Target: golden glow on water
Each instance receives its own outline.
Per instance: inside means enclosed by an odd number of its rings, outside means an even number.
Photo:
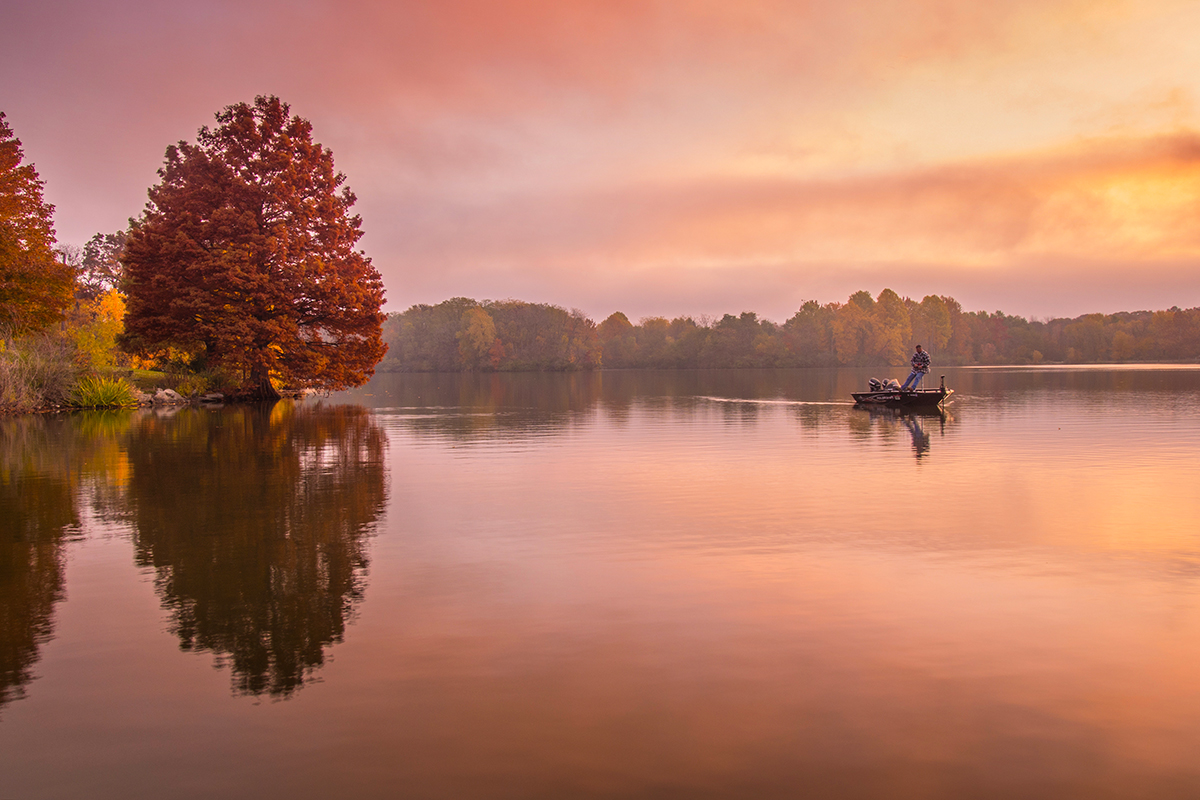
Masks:
[[[959,399],[946,416],[908,417],[854,410],[843,398],[866,377],[854,371],[590,376],[384,376],[369,387],[374,414],[331,418],[287,407],[262,418],[240,415],[136,422],[121,440],[137,515],[84,516],[83,539],[67,543],[66,597],[53,605],[54,633],[39,643],[24,696],[0,708],[0,767],[15,778],[13,797],[90,796],[282,796],[427,797],[1189,797],[1200,791],[1200,685],[1193,677],[1200,655],[1200,371],[1041,371],[952,372]],[[166,461],[177,475],[166,486],[211,510],[156,530],[174,504],[145,492]],[[256,684],[240,629],[273,644],[266,682]],[[190,652],[180,650],[190,608],[199,627]],[[253,527],[269,532],[276,550],[251,549]],[[360,553],[357,571],[337,571],[343,552]],[[307,664],[303,685],[270,689],[297,671]],[[204,463],[226,474],[207,493]],[[247,604],[223,602],[236,589]]]

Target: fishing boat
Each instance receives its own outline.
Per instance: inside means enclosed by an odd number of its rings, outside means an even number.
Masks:
[[[902,390],[894,379],[885,384],[872,378],[869,391],[851,393],[857,405],[867,407],[879,407],[903,409],[936,409],[941,407],[944,402],[954,391],[945,386],[945,376],[941,376],[940,388],[932,389]]]

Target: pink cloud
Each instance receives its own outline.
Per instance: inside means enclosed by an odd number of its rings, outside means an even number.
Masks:
[[[622,259],[776,257],[834,246],[841,251],[874,247],[869,242],[851,243],[868,235],[886,248],[937,246],[946,252],[965,252],[978,261],[989,255],[1036,250],[1042,240],[1075,240],[1075,252],[1088,253],[1088,239],[1119,222],[1110,216],[1130,210],[1113,208],[1105,195],[1114,185],[1128,189],[1169,174],[1180,187],[1176,198],[1148,196],[1143,199],[1159,216],[1158,238],[1124,243],[1129,255],[1157,255],[1162,248],[1192,248],[1200,226],[1189,204],[1200,195],[1200,134],[1182,133],[1149,139],[1099,141],[1061,150],[918,168],[911,171],[820,178],[736,177],[686,180],[669,184],[630,184],[602,191],[526,196],[514,194],[492,204],[476,202],[445,209],[441,222],[410,234],[408,247],[414,256],[462,252],[526,253],[532,260],[564,258],[573,252],[602,253]]]
[[[478,286],[477,294],[506,297],[505,285],[556,295],[549,300],[569,305],[571,289],[616,305],[623,294],[633,314],[731,311],[711,300],[743,298],[744,310],[759,296],[759,310],[785,316],[801,299],[841,299],[856,289],[888,286],[917,295],[962,287],[988,307],[987,290],[1007,296],[1011,313],[1053,314],[1055,302],[1068,309],[1106,284],[1125,298],[1184,304],[1200,301],[1200,222],[1193,213],[1200,196],[1200,134],[1182,133],[1163,137],[1098,141],[1058,150],[841,179],[728,178],[663,185],[634,185],[592,194],[512,196],[492,204],[444,206],[436,217],[395,229],[393,246],[407,263],[419,264],[399,302],[414,295],[463,294],[451,287]],[[1157,185],[1167,176],[1176,193],[1162,197]],[[1138,264],[1154,276],[1149,283],[1129,270]],[[1042,286],[1036,297],[1013,286]],[[656,298],[658,309],[636,300],[642,297]]]
[[[139,213],[168,143],[192,136],[220,107],[264,93],[277,93],[311,121],[359,196],[368,250],[384,273],[393,303],[435,301],[451,294],[518,296],[589,307],[646,292],[644,312],[718,309],[726,297],[764,306],[804,282],[834,300],[878,277],[999,287],[1033,263],[1145,264],[1186,303],[1198,293],[1167,264],[1192,263],[1198,233],[1189,199],[1196,180],[1195,135],[1177,132],[1103,139],[1091,128],[1063,133],[1028,108],[997,113],[1010,146],[1001,154],[924,119],[926,107],[892,108],[931,76],[993,81],[1019,98],[1049,54],[1095,69],[1115,69],[1098,56],[1132,15],[1159,13],[1157,4],[1016,0],[971,4],[950,0],[840,4],[808,0],[580,0],[462,0],[150,3],[25,2],[9,10],[0,45],[15,68],[0,75],[0,98],[57,205],[61,239],[80,242]],[[1191,78],[1179,77],[1183,88],[1150,86],[1146,96],[1170,96],[1182,130],[1188,129]],[[736,169],[739,159],[759,156],[779,162],[775,171]],[[921,152],[910,159],[878,155],[907,145]],[[1093,85],[1101,96],[1112,73],[1099,71]],[[1129,99],[1112,96],[1097,105],[1106,109]]]

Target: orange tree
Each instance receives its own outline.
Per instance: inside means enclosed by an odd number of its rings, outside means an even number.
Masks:
[[[44,202],[42,192],[43,185],[33,164],[24,164],[21,145],[0,111],[0,335],[17,335],[43,328],[61,319],[72,298],[75,276],[73,268],[56,260],[52,249],[56,239],[52,225],[53,206]]]
[[[142,217],[132,221],[122,260],[127,307],[122,345],[134,353],[171,347],[195,354],[197,365],[240,377],[245,395],[277,398],[275,380],[296,388],[335,390],[365,383],[386,350],[381,335],[384,289],[381,277],[364,253],[354,248],[361,235],[361,218],[350,211],[356,198],[335,170],[331,151],[312,140],[311,123],[294,115],[277,97],[258,97],[253,105],[232,105],[216,115],[217,128],[202,127],[195,143],[182,142],[167,149],[165,162]]]

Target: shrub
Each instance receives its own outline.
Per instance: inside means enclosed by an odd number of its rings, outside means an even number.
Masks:
[[[138,402],[129,383],[122,379],[90,376],[80,380],[71,393],[69,401],[72,406],[83,408],[113,408],[137,406]]]
[[[174,390],[184,397],[191,397],[205,393],[208,387],[208,381],[205,376],[198,374],[187,375],[182,376],[175,380]]]
[[[174,371],[166,373],[160,384],[172,389],[185,397],[194,397],[212,391],[224,391],[228,393],[237,383],[220,370],[203,370],[196,372],[178,372]]]
[[[0,413],[25,413],[45,406],[65,403],[77,379],[79,370],[77,349],[71,341],[48,332],[44,332],[17,340],[0,340]]]

